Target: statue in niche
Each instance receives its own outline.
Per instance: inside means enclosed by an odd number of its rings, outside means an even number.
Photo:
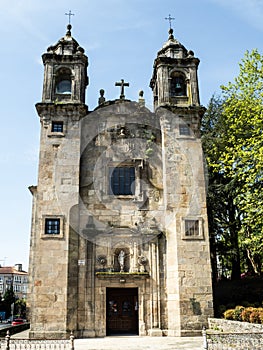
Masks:
[[[124,272],[124,268],[125,252],[122,250],[121,250],[118,256],[118,260],[120,267],[120,272]]]

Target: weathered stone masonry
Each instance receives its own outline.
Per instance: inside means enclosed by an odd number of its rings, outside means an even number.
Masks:
[[[211,274],[204,171],[204,162],[200,137],[200,122],[205,109],[200,105],[197,75],[199,60],[175,39],[171,29],[167,41],[157,55],[150,84],[154,97],[154,113],[145,107],[142,92],[138,102],[128,100],[123,96],[113,101],[106,101],[102,91],[98,107],[90,112],[85,104],[85,90],[89,81],[87,75],[88,60],[83,50],[71,35],[71,25],[65,35],[43,55],[44,71],[44,81],[42,101],[36,105],[41,124],[38,184],[30,188],[33,198],[30,262],[31,294],[30,298],[31,322],[30,337],[66,337],[70,330],[74,330],[76,336],[85,337],[104,336],[110,334],[134,334],[154,336],[166,335],[175,336],[198,334],[213,312]]]

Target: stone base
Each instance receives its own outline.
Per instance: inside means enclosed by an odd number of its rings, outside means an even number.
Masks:
[[[60,331],[56,332],[48,331],[29,331],[29,339],[52,339],[56,340],[63,339],[69,339],[70,335],[70,333],[68,332],[64,332]]]
[[[154,329],[149,329],[148,331],[148,335],[153,337],[157,336],[155,337],[162,337],[163,335],[163,333],[161,329],[157,328],[152,328]]]
[[[201,336],[202,334],[202,330],[181,330],[181,337],[190,337]]]
[[[172,337],[180,337],[181,335],[181,331],[177,329],[169,329],[166,331],[166,335]]]
[[[147,335],[145,325],[146,324],[142,322],[140,323],[139,324],[139,335],[142,336],[146,336]]]
[[[82,338],[92,338],[96,337],[96,335],[95,330],[82,330],[80,335],[78,335]]]

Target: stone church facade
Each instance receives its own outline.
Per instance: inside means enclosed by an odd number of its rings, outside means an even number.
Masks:
[[[32,225],[30,249],[30,295],[29,300],[31,329],[30,338],[66,337],[72,329],[76,337],[98,337],[115,334],[133,334],[155,336],[182,336],[198,334],[213,312],[212,288],[206,201],[204,162],[200,137],[200,121],[206,109],[200,105],[197,74],[199,60],[179,42],[174,38],[172,28],[168,38],[155,59],[150,86],[153,92],[154,112],[146,109],[142,91],[137,101],[130,101],[124,96],[125,81],[118,82],[121,88],[120,98],[113,101],[107,101],[102,90],[98,105],[93,111],[89,111],[85,101],[85,91],[89,82],[87,74],[88,58],[71,33],[70,24],[66,35],[43,54],[44,74],[42,101],[36,105],[41,124],[38,184],[29,188],[33,196]]]

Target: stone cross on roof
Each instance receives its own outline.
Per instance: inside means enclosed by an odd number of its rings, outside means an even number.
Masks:
[[[120,86],[121,88],[120,100],[121,99],[125,99],[124,91],[124,87],[129,86],[129,83],[125,83],[123,78],[122,80],[121,78],[121,81],[120,82],[116,82],[115,85],[116,86]]]
[[[71,16],[72,16],[76,15],[70,11],[72,10],[69,10],[69,13],[65,13],[65,15],[69,16],[69,24],[71,24]]]
[[[169,20],[170,30],[171,28],[171,24],[174,19],[175,21],[175,18],[171,17],[170,13],[168,17],[165,17],[165,20]]]

